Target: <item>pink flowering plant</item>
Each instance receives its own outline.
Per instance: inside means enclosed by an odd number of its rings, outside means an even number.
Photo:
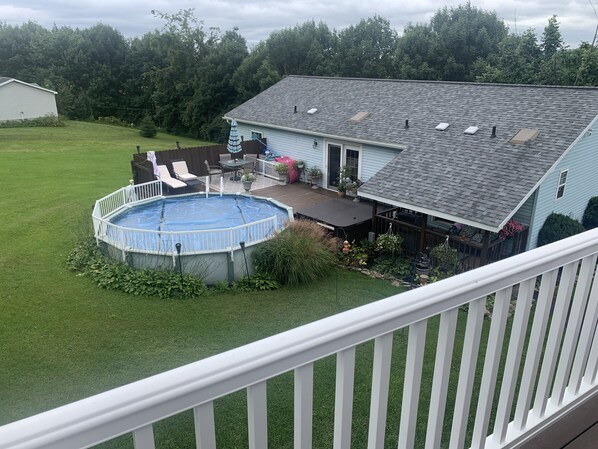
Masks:
[[[505,225],[499,232],[498,235],[500,240],[504,240],[507,238],[515,236],[518,233],[524,230],[524,226],[519,222],[517,220],[511,219]]]

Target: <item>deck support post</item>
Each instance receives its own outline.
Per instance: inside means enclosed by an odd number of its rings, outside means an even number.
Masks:
[[[423,253],[425,249],[426,237],[427,221],[428,215],[426,214],[422,214],[421,217],[421,224],[420,237],[419,248],[419,252]]]
[[[377,215],[378,205],[378,201],[374,200],[373,199],[372,206],[372,221],[371,226],[373,231],[376,232],[377,230]]]
[[[489,237],[489,232],[488,230],[484,230],[483,235],[483,240],[481,252],[480,257],[480,266],[484,266],[487,264],[488,260]]]

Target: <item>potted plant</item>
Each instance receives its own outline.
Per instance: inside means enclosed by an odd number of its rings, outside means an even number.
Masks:
[[[289,166],[283,163],[278,163],[274,166],[274,170],[278,173],[279,177],[279,181],[280,180],[285,184],[287,183],[289,170]]]
[[[359,179],[355,178],[345,182],[346,188],[347,193],[352,196],[354,197],[354,202],[358,202],[360,201],[358,196],[357,195],[357,189],[364,183]]]
[[[319,181],[322,177],[322,170],[315,166],[310,168],[307,172],[308,177],[311,184],[312,184],[312,188],[317,189]]]
[[[299,170],[303,170],[305,166],[305,164],[303,160],[296,160],[294,163],[294,167]]]
[[[342,178],[340,178],[337,185],[337,192],[340,197],[344,197],[347,189],[345,180]]]
[[[361,185],[361,181],[357,179],[356,173],[356,169],[347,165],[343,165],[339,171],[337,189],[339,196],[345,196],[346,191],[354,192],[354,197],[356,194],[356,189]]]
[[[251,188],[253,180],[254,182],[256,178],[253,173],[246,173],[241,176],[241,182],[243,183],[244,191],[249,192]]]

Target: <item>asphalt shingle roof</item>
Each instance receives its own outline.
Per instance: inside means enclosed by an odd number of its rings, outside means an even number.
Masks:
[[[237,120],[319,134],[341,136],[349,140],[375,141],[383,145],[406,145],[394,159],[360,188],[360,193],[396,203],[467,220],[497,230],[573,142],[598,115],[598,88],[585,88],[361,79],[290,76],[225,115]],[[538,129],[540,134],[531,145],[514,145],[508,141],[522,128]],[[371,112],[369,116],[358,124],[348,121],[359,111]],[[476,126],[480,129],[474,136],[462,133],[469,126]],[[442,121],[451,125],[444,132],[434,129]],[[497,126],[497,138],[490,138],[492,126]],[[312,107],[319,111],[312,115],[306,113]],[[405,130],[405,120],[409,120],[409,128]]]

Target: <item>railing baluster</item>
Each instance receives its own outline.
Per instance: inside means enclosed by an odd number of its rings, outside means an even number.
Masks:
[[[535,416],[540,417],[544,416],[549,393],[558,357],[562,335],[565,324],[569,304],[578,264],[577,260],[564,266],[562,270],[558,290],[547,341],[544,352],[544,356],[537,387],[534,402],[533,412]]]
[[[525,364],[524,366],[514,420],[514,424],[517,429],[522,430],[526,425],[533,393],[535,381],[541,356],[551,309],[553,301],[558,270],[553,270],[542,275],[540,289],[536,303],[536,308],[528,345]]]
[[[564,338],[559,362],[551,395],[551,402],[555,405],[560,405],[563,399],[568,384],[572,366],[580,333],[581,326],[587,303],[591,282],[596,264],[596,254],[583,258],[577,281],[575,291]]]
[[[467,321],[459,373],[459,378],[455,402],[449,447],[452,449],[461,449],[464,445],[466,433],[473,386],[479,348],[485,308],[486,298],[484,297],[473,301],[469,305]]]
[[[368,437],[368,449],[382,449],[384,445],[389,385],[393,338],[393,333],[389,333],[375,338],[374,360],[373,364],[372,387],[370,407],[370,419]]]
[[[416,425],[423,363],[427,326],[427,320],[423,320],[413,324],[409,328],[409,334],[404,383],[398,446],[399,448],[408,449],[414,447]]]
[[[267,434],[267,388],[266,380],[257,384],[247,387],[248,426],[249,449],[267,449],[267,443],[268,439]]]
[[[598,372],[598,332],[595,332],[593,336],[592,345],[591,350],[588,357],[588,361],[585,369],[584,376],[584,380],[586,384],[593,385],[596,381],[596,376]]]
[[[134,430],[133,433],[134,449],[155,449],[155,445],[152,425],[150,425]]]
[[[354,381],[355,359],[355,346],[342,351],[337,354],[336,375],[335,409],[334,432],[334,449],[350,449],[351,444],[352,422],[353,398]]]
[[[313,419],[313,364],[311,363],[295,369],[294,404],[294,449],[311,449],[312,445]]]
[[[568,389],[573,394],[577,394],[581,385],[582,379],[592,346],[592,340],[595,333],[598,316],[598,279],[590,272],[590,279],[587,281],[590,285],[590,280],[593,276],[593,280],[590,295],[587,304],[588,304],[583,323],[572,369]],[[593,265],[595,267],[595,261]]]
[[[454,308],[441,314],[441,320],[438,334],[436,355],[434,367],[434,377],[431,394],[425,448],[428,449],[435,449],[440,447],[448,387],[455,336],[458,314],[458,308]]]
[[[496,382],[497,375],[504,339],[505,330],[512,291],[512,286],[500,290],[496,293],[486,351],[477,408],[472,440],[472,447],[483,449],[485,445],[489,420],[492,409],[492,403]]]
[[[213,403],[211,401],[193,408],[194,414],[195,432],[197,449],[216,449]]]
[[[504,368],[499,400],[497,408],[496,417],[493,434],[493,438],[500,443],[504,441],[511,413],[515,391],[517,384],[519,371],[528,324],[536,278],[535,277],[522,282],[519,286],[516,308],[510,335],[509,346]]]

